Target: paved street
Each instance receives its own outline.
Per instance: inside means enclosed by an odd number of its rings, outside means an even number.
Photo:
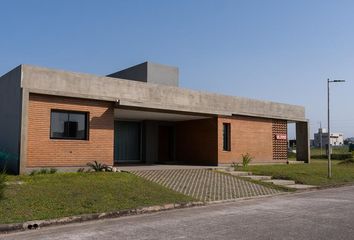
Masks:
[[[269,197],[223,204],[217,204],[204,207],[163,212],[152,214],[113,219],[41,229],[30,232],[15,233],[0,237],[0,239],[25,239],[30,240],[39,239],[64,240],[85,239],[208,239],[327,239],[353,239],[354,233],[354,186],[333,189]]]

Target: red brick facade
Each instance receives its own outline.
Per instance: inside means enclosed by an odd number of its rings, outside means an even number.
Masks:
[[[252,117],[234,116],[236,117],[218,117],[218,160],[219,164],[228,164],[234,162],[241,162],[241,154],[249,153],[250,155],[254,157],[253,162],[271,162],[273,159],[272,124],[273,124],[271,119],[256,118]],[[223,151],[223,123],[230,123],[231,129],[231,151]]]
[[[205,119],[188,121],[178,122],[176,125],[176,160],[180,162],[188,162],[188,164],[203,165],[217,165],[217,118],[212,118],[210,119]]]
[[[61,97],[34,94],[30,94],[28,110],[28,135],[27,158],[27,167],[70,167],[85,166],[87,162],[96,160],[109,165],[113,165],[114,131],[114,124],[113,107],[112,103],[101,101],[89,100]],[[89,112],[89,140],[66,140],[50,139],[50,123],[51,109],[57,109],[79,111]]]
[[[80,167],[95,160],[108,165],[113,165],[114,141],[114,108],[113,103],[102,101],[90,100],[35,94],[30,94],[28,109],[28,129],[27,162],[26,167]],[[199,165],[207,165],[228,164],[241,161],[241,154],[250,153],[254,158],[253,162],[260,162],[285,161],[287,157],[287,139],[277,139],[275,135],[279,134],[283,136],[287,134],[287,121],[240,116],[232,117],[218,117],[198,120],[175,122],[175,157],[178,162]],[[89,112],[89,140],[66,140],[50,139],[50,114],[52,109]],[[230,151],[223,151],[223,123],[230,123],[231,129]]]

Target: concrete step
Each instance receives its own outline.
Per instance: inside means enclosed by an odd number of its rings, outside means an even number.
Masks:
[[[234,168],[232,167],[222,167],[218,166],[220,167],[212,167],[208,168],[211,170],[215,170],[229,172],[234,170]]]
[[[287,186],[290,185],[295,185],[295,181],[291,180],[284,180],[276,179],[273,179],[269,180],[263,180],[263,182],[271,183],[275,185]]]
[[[248,178],[254,180],[271,180],[272,178],[271,176],[267,176],[253,175],[249,175],[247,176],[243,176],[244,178]]]
[[[248,176],[253,174],[251,172],[239,171],[232,171],[228,172],[228,173],[234,176]]]
[[[314,188],[317,186],[311,185],[298,184],[294,184],[292,185],[287,185],[286,187],[297,189],[309,189]]]
[[[289,163],[287,164],[303,164],[306,162],[302,161],[291,160],[287,162]]]

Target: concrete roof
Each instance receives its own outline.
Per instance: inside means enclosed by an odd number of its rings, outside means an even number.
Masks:
[[[281,119],[292,121],[306,121],[304,107],[299,106],[244,98],[191,90],[178,87],[139,82],[107,77],[49,69],[30,65],[21,65],[22,76],[21,83],[21,87],[33,93],[37,93],[64,96],[102,100],[117,102],[122,106],[162,110],[183,112],[195,114],[208,114],[229,116],[236,115],[252,116],[268,118]]]

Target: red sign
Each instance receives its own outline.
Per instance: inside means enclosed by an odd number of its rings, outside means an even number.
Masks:
[[[287,140],[287,135],[285,134],[276,134],[276,139],[279,140]]]

